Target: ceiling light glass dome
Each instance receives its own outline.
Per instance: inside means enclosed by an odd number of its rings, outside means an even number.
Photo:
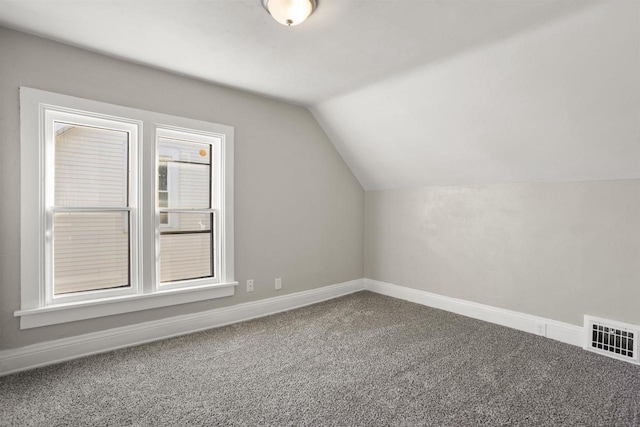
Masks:
[[[276,21],[284,25],[290,26],[294,26],[299,24],[306,20],[313,12],[317,5],[316,0],[262,0],[262,4]]]

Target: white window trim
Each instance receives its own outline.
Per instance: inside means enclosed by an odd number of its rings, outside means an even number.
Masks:
[[[131,312],[224,297],[233,296],[236,283],[228,283],[160,291],[150,294],[142,294],[62,304],[32,309],[16,311],[15,315],[20,317],[20,329],[26,329],[50,325]]]
[[[20,87],[21,150],[21,309],[13,314],[19,318],[22,329],[112,315],[233,295],[238,283],[234,281],[233,196],[233,149],[234,127],[120,106],[28,88]],[[138,287],[136,294],[69,302],[47,301],[46,288],[46,222],[44,193],[46,165],[42,148],[46,137],[42,124],[46,110],[86,112],[89,116],[136,124],[142,137],[136,161],[140,171],[137,189],[154,189],[137,195],[139,227],[136,258]],[[157,177],[155,131],[156,127],[196,130],[224,136],[220,152],[224,159],[223,180],[221,199],[224,207],[219,220],[220,275],[217,283],[192,283],[190,287],[182,287],[174,289],[158,288],[156,229],[157,216],[155,203]]]

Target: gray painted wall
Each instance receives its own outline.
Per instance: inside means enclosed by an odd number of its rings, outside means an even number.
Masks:
[[[364,191],[310,113],[304,108],[121,61],[18,32],[0,28],[0,175],[0,349],[8,349],[44,341],[260,299],[352,280],[363,277],[363,243]],[[20,220],[19,85],[136,108],[235,126],[235,278],[242,283],[249,278],[255,279],[255,292],[246,294],[243,286],[237,288],[235,297],[207,301],[22,331],[12,313],[20,307]],[[283,277],[283,290],[273,290],[273,279],[278,276]]]
[[[407,190],[367,191],[365,207],[365,275],[369,278],[580,325],[584,313],[640,325],[640,179],[626,180],[514,184],[478,186],[431,187]]]

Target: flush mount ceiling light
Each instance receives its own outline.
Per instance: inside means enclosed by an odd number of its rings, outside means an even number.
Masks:
[[[284,25],[290,26],[294,26],[299,24],[306,20],[314,11],[317,5],[317,0],[261,0],[264,7],[276,21]]]

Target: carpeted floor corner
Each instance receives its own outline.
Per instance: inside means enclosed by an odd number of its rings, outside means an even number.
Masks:
[[[5,426],[228,426],[423,426],[502,426],[640,426],[640,368],[544,338],[368,292],[358,293],[285,313],[230,326],[68,362],[0,378],[0,425]]]

